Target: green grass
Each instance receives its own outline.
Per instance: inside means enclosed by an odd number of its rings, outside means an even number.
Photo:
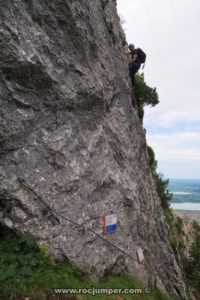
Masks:
[[[25,296],[29,296],[33,300],[39,299],[42,300],[46,300],[48,295],[53,295],[55,288],[102,288],[123,289],[144,288],[138,280],[127,274],[122,276],[110,276],[98,281],[90,278],[86,272],[78,269],[67,261],[63,262],[56,262],[49,256],[47,247],[43,246],[39,248],[34,237],[28,235],[24,235],[16,239],[6,240],[0,240],[0,299],[13,299],[16,297],[20,297],[16,299],[24,299]],[[100,300],[109,299],[129,300],[133,299],[138,300],[173,300],[162,293],[158,289],[154,289],[151,294],[125,295],[110,295],[81,295],[81,299],[89,300],[94,299]]]

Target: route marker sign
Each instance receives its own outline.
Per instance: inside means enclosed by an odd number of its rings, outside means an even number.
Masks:
[[[103,225],[104,235],[108,234],[106,233],[111,233],[116,232],[117,228],[117,215],[115,214],[111,214],[113,215],[103,216]]]

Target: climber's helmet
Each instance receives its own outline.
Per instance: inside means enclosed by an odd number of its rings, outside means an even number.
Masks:
[[[128,47],[130,51],[134,49],[135,48],[134,44],[129,44],[129,46]]]

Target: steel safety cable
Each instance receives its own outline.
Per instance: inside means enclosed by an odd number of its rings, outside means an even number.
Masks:
[[[135,258],[117,246],[93,230],[72,220],[68,217],[64,216],[48,205],[39,194],[35,191],[31,185],[27,183],[27,182],[24,178],[20,177],[18,177],[19,182],[28,189],[32,191],[33,193],[38,199],[51,213],[55,214],[61,218],[62,218],[71,223],[77,227],[82,228],[82,229],[90,232],[95,235],[106,243],[113,247],[128,257],[140,264],[146,267],[146,265]]]

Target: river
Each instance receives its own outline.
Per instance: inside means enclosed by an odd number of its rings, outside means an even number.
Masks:
[[[177,210],[187,210],[200,211],[200,203],[195,203],[186,202],[182,203],[171,203],[171,208]]]

